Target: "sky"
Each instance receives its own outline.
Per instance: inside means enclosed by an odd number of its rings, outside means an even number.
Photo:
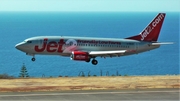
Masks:
[[[126,12],[130,11],[130,12],[134,11],[151,12],[151,11],[164,12],[172,11],[173,12],[180,12],[180,0],[0,0],[0,11],[66,11],[64,12],[68,11],[72,12],[73,11],[91,11],[89,12],[96,11],[108,11],[106,12],[113,11],[121,11]]]

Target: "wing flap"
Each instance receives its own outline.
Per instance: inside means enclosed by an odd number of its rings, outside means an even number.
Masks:
[[[89,52],[89,55],[94,56],[99,56],[110,57],[123,55],[127,50],[120,50],[118,51],[93,51]]]

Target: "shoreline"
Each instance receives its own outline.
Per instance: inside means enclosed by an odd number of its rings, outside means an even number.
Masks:
[[[180,88],[180,75],[156,75],[154,76],[116,76],[108,77],[104,76],[92,77],[67,77],[47,78],[26,78],[4,79],[0,79],[0,92],[25,92],[44,91],[57,91],[76,90],[108,90],[115,89],[113,90],[124,89],[139,89],[166,88]]]

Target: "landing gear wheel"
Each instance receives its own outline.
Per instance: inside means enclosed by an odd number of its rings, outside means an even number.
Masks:
[[[93,58],[92,63],[93,65],[97,65],[98,63],[98,61],[94,59]]]
[[[33,61],[35,61],[35,58],[30,59]]]

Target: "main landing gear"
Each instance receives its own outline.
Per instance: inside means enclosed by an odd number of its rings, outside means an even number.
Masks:
[[[93,58],[92,63],[93,65],[97,65],[98,63],[98,61],[94,59]]]
[[[98,61],[94,58],[93,58],[92,62],[90,57],[90,59],[86,60],[86,62],[90,62],[91,60],[91,62],[93,65],[97,65],[98,63]]]

